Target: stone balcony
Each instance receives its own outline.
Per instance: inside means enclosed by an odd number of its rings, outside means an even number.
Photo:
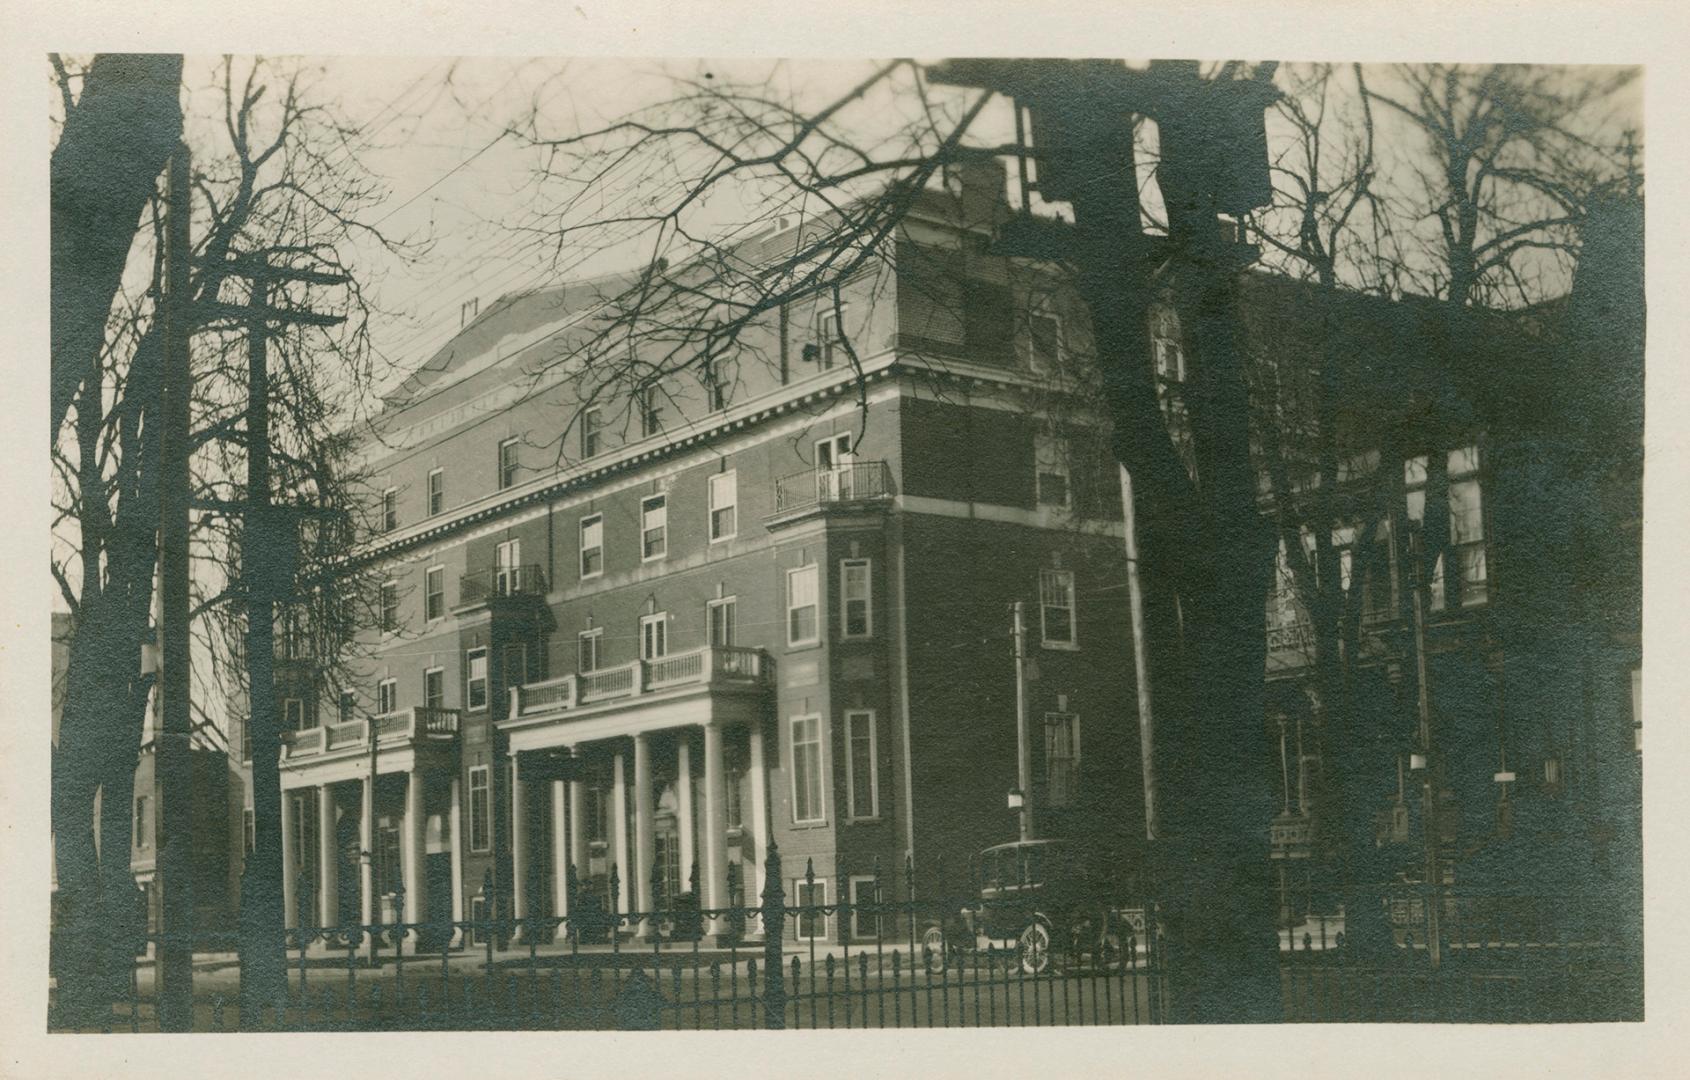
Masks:
[[[770,660],[761,649],[737,647],[708,647],[651,660],[643,660],[587,673],[569,675],[511,689],[510,711],[499,727],[513,733],[512,748],[529,749],[665,727],[723,719],[745,719],[746,705],[772,685]],[[536,734],[550,728],[550,735]]]
[[[339,775],[324,777],[322,772],[345,772],[349,766],[366,770],[373,750],[379,772],[404,772],[415,766],[419,754],[436,754],[456,748],[461,719],[459,709],[413,706],[390,713],[282,733],[283,788],[343,779]],[[375,746],[371,745],[371,731],[375,734]]]

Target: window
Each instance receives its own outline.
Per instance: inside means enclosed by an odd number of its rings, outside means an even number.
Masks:
[[[848,640],[872,637],[871,561],[867,559],[846,559],[841,562],[841,594],[842,636]]]
[[[823,801],[822,753],[819,715],[792,718],[791,725],[793,808],[793,819],[796,824],[825,821]]]
[[[1036,371],[1049,372],[1060,369],[1063,354],[1064,342],[1062,320],[1048,304],[1040,303],[1035,306],[1028,316],[1028,331],[1026,349],[1027,364]]]
[[[852,876],[849,881],[851,891],[850,902],[852,906],[851,933],[854,939],[877,939],[882,935],[881,916],[877,908],[881,902],[881,894],[877,880],[871,876]]]
[[[348,690],[344,690],[339,693],[338,704],[338,722],[346,723],[352,720],[355,707],[355,694]]]
[[[430,471],[427,478],[427,512],[430,517],[442,514],[444,506],[443,469],[437,468]]]
[[[382,528],[384,532],[395,530],[398,525],[397,502],[397,488],[387,488],[382,495]]]
[[[603,514],[597,514],[581,519],[579,526],[580,540],[580,575],[583,579],[597,576],[603,572]]]
[[[1046,804],[1052,807],[1065,807],[1073,804],[1079,777],[1079,737],[1077,716],[1069,713],[1052,712],[1044,715]]]
[[[378,682],[377,709],[377,715],[386,715],[397,711],[397,679],[388,678]]]
[[[298,731],[305,729],[305,713],[303,700],[296,698],[288,698],[283,700],[283,730]]]
[[[255,851],[256,843],[255,814],[253,808],[243,808],[243,825],[244,853],[250,855]]]
[[[877,747],[875,713],[869,710],[850,710],[845,713],[846,735],[848,748],[847,773],[850,814],[855,819],[870,819],[878,817],[878,788]]]
[[[517,482],[518,462],[518,440],[514,437],[498,443],[498,488],[502,490],[512,487]]]
[[[466,707],[472,710],[486,708],[488,701],[488,690],[487,651],[485,647],[470,649],[467,654]]]
[[[602,418],[600,409],[592,408],[582,412],[580,433],[581,443],[581,455],[584,460],[597,456],[602,448]]]
[[[721,371],[717,358],[713,356],[705,356],[701,362],[701,382],[704,388],[709,409],[715,411],[726,409],[729,403],[729,391],[726,378]]]
[[[815,644],[819,639],[819,609],[816,566],[813,564],[787,571],[787,625],[789,645]]]
[[[444,566],[429,567],[425,572],[425,617],[429,620],[441,619],[445,615],[444,600]]]
[[[657,495],[641,500],[641,546],[642,562],[663,558],[666,553],[667,515],[665,495]]]
[[[827,903],[827,880],[819,880],[811,882],[796,879],[794,893],[800,910],[798,923],[797,938],[825,938],[827,931],[827,916],[822,909]]]
[[[708,602],[707,606],[708,644],[714,647],[729,647],[735,644],[736,598],[730,597]]]
[[[503,686],[506,691],[513,687],[519,687],[526,684],[528,677],[527,649],[525,643],[518,642],[504,644],[501,653]]]
[[[385,632],[395,632],[398,628],[398,611],[399,603],[397,582],[390,580],[382,583],[380,587],[380,627]]]
[[[667,654],[666,641],[667,612],[659,612],[639,618],[639,625],[641,648],[641,658],[648,661],[662,658]]]
[[[730,830],[738,830],[743,828],[743,813],[742,790],[745,774],[745,767],[743,762],[729,757],[724,770],[724,810],[725,827]],[[699,790],[695,784],[694,791]]]
[[[134,799],[134,842],[136,847],[144,848],[152,846],[152,832],[151,797],[143,795]]]
[[[585,829],[588,841],[597,844],[606,843],[608,839],[609,805],[609,791],[601,786],[593,786],[587,791],[585,803],[586,817]]]
[[[423,702],[426,707],[432,709],[440,709],[444,707],[444,673],[442,668],[432,668],[425,671],[423,679]]]
[[[1479,449],[1475,445],[1447,452],[1447,499],[1449,510],[1449,552],[1458,570],[1459,603],[1464,606],[1484,603],[1488,595],[1488,578],[1484,532]],[[1428,460],[1422,455],[1404,461],[1404,478],[1407,517],[1414,523],[1424,524]],[[1430,586],[1432,610],[1443,610],[1449,601],[1446,588],[1445,555],[1441,554],[1435,562]],[[1441,538],[1428,537],[1426,543],[1441,545]]]
[[[830,298],[819,303],[816,311],[813,339],[815,343],[815,358],[820,371],[829,371],[838,363],[848,360],[849,354],[845,345],[845,335],[840,331],[841,324],[849,318],[850,303],[841,303],[836,306]]]
[[[664,430],[663,407],[661,391],[655,387],[648,387],[640,392],[638,402],[642,437],[649,437],[661,434]]]
[[[709,525],[711,542],[729,539],[737,534],[737,471],[729,471],[709,477],[708,485]]]
[[[578,634],[578,673],[584,674],[599,670],[603,635],[603,627],[584,630]]]
[[[853,494],[855,477],[851,467],[854,461],[850,434],[841,434],[819,440],[815,445],[815,459],[817,474],[817,502],[827,502],[850,499]]]
[[[1074,578],[1073,572],[1066,570],[1043,570],[1040,574],[1041,636],[1045,647],[1072,647],[1076,645]]]
[[[521,585],[519,569],[521,555],[520,540],[512,539],[499,543],[495,548],[495,593],[500,596],[515,595],[521,591]]]
[[[1043,433],[1034,436],[1036,495],[1038,505],[1065,509],[1070,506],[1070,481],[1067,446],[1061,438]]]
[[[1152,351],[1156,377],[1159,383],[1181,383],[1186,380],[1187,374],[1181,334],[1180,320],[1172,308],[1165,305],[1158,305],[1153,310],[1151,316]]]
[[[475,852],[487,852],[491,846],[490,826],[491,814],[490,767],[486,765],[471,767],[469,774],[469,819],[470,849]]]

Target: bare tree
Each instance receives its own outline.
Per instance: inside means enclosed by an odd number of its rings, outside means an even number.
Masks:
[[[126,987],[134,939],[100,928],[133,925],[135,887],[128,866],[132,823],[128,794],[153,681],[141,671],[157,562],[160,312],[163,206],[155,191],[145,228],[125,231],[128,268],[108,318],[97,370],[80,381],[54,447],[54,577],[72,617],[73,631],[59,744],[54,755],[53,814],[63,907],[60,1001],[88,1023]],[[361,136],[354,126],[311,100],[308,79],[299,69],[260,60],[244,66],[224,60],[206,87],[191,87],[188,96],[220,120],[220,146],[199,148],[192,211],[197,238],[190,288],[197,322],[193,348],[194,617],[206,670],[200,674],[201,724],[221,727],[216,705],[245,672],[228,664],[245,592],[236,519],[247,494],[234,469],[246,447],[246,339],[253,319],[241,272],[258,259],[338,275],[353,237],[384,239],[361,220],[385,192],[356,165]],[[337,323],[278,336],[271,371],[279,502],[299,502],[331,523],[350,514],[357,477],[349,432],[369,391],[370,364],[365,322],[370,309],[355,279],[331,290],[299,282],[271,292],[272,313],[325,308]],[[355,532],[349,528],[315,528],[305,576],[345,556]],[[331,605],[327,644],[338,647],[359,620],[351,606]],[[101,790],[100,858],[96,861],[90,813],[95,790]],[[66,101],[71,101],[72,65],[58,66]],[[261,829],[256,859],[275,850]]]

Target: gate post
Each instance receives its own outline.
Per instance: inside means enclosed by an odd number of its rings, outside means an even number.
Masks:
[[[765,888],[763,893],[762,918],[765,941],[764,945],[765,963],[764,1026],[768,1029],[783,1029],[785,1000],[782,941],[784,929],[785,911],[780,858],[777,845],[771,838],[765,862]]]

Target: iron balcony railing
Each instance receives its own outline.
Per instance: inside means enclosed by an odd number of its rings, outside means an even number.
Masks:
[[[412,706],[398,711],[355,720],[292,731],[283,731],[281,737],[284,759],[292,760],[358,747],[367,747],[372,724],[381,743],[393,742],[446,740],[456,738],[460,729],[460,711],[455,709],[423,706]]]
[[[885,461],[854,461],[836,466],[812,469],[776,480],[775,514],[786,514],[838,505],[872,502],[889,498],[893,493],[890,469]]]
[[[767,683],[768,665],[764,653],[757,648],[709,647],[649,660],[640,660],[588,673],[574,674],[513,688],[510,712],[512,718],[552,712],[681,686],[698,685],[730,687],[755,687]]]
[[[544,597],[547,590],[545,574],[538,564],[501,566],[465,573],[460,580],[460,604],[482,603],[494,597],[531,596]]]

